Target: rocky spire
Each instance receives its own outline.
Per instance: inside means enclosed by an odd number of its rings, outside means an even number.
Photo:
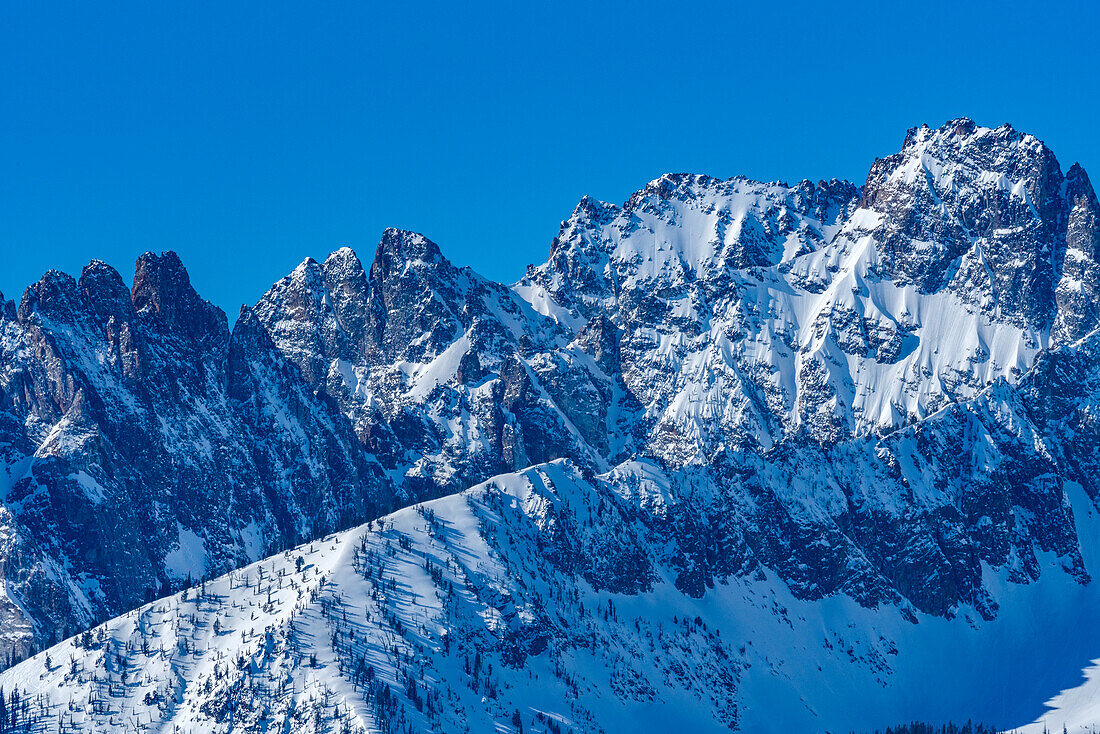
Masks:
[[[369,297],[369,282],[361,261],[350,247],[342,247],[329,255],[321,268],[327,292],[334,312],[342,329],[347,335],[357,353],[364,353],[368,350],[369,324],[366,314],[366,308]]]
[[[135,314],[130,293],[117,270],[100,260],[92,260],[83,269],[78,282],[83,296],[91,311],[103,320],[113,317],[120,320],[130,320]]]
[[[81,317],[85,310],[85,306],[78,283],[69,275],[57,270],[49,270],[40,279],[25,290],[18,309],[18,317],[24,321],[31,319],[36,312],[52,320],[63,322],[70,322]]]
[[[228,338],[228,323],[223,311],[199,296],[192,286],[187,272],[177,254],[170,250],[159,255],[147,251],[137,259],[132,290],[132,304],[138,313],[148,317],[166,331],[188,338],[195,344],[210,348],[224,348]]]
[[[469,280],[442,255],[437,245],[422,234],[390,228],[385,230],[377,248],[370,272],[370,298],[369,309],[370,329],[381,360],[390,362],[400,359],[419,362],[436,355],[462,333],[465,327],[462,280]]]

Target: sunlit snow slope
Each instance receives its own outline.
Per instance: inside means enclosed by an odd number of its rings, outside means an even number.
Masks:
[[[624,476],[585,477],[566,461],[499,477],[469,491],[395,513],[375,523],[313,542],[125,615],[0,674],[0,686],[32,691],[46,708],[42,730],[298,731],[518,731],[554,731],[651,731],[683,726],[693,731],[848,731],[913,718],[984,718],[1017,725],[1040,715],[1043,691],[1073,682],[1073,666],[1100,642],[1090,618],[1097,593],[1058,573],[1026,587],[990,577],[1003,611],[994,621],[965,612],[955,621],[921,614],[911,619],[891,605],[865,609],[840,595],[820,602],[799,601],[768,572],[719,584],[700,600],[675,589],[644,524],[632,519],[641,498],[626,491]],[[645,478],[658,502],[662,473],[650,464],[623,469]],[[1095,511],[1082,520],[1095,535]]]

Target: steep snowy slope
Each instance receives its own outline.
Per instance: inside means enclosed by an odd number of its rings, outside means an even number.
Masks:
[[[1018,728],[1019,734],[1045,734],[1052,731],[1064,730],[1073,734],[1091,734],[1096,731],[1100,717],[1100,661],[1094,660],[1092,665],[1084,670],[1085,681],[1076,687],[1067,689],[1050,699],[1047,703],[1048,710],[1037,720],[1029,725]]]
[[[622,376],[631,392],[645,408],[649,445],[671,462],[708,461],[717,446],[746,444],[767,450],[788,436],[804,433],[823,443],[903,426],[955,401],[969,398],[1001,376],[1015,381],[1049,340],[1078,339],[1096,326],[1097,199],[1078,165],[1064,177],[1052,153],[1038,140],[1006,126],[993,130],[959,119],[938,129],[911,129],[901,152],[875,163],[861,192],[844,183],[784,185],[686,175],[664,175],[619,207],[585,199],[563,225],[547,263],[530,271],[515,289],[537,308],[571,329],[600,314],[621,329]]]
[[[567,461],[502,476],[464,493],[398,512],[371,524],[288,551],[169,599],[154,602],[0,674],[0,686],[31,692],[46,709],[43,731],[88,730],[270,731],[628,731],[684,727],[693,731],[813,732],[871,728],[902,719],[978,717],[1014,725],[1038,716],[1045,691],[1074,679],[1083,645],[1100,644],[1100,632],[1082,632],[1097,592],[1056,573],[1031,586],[1010,583],[1004,573],[987,571],[1005,612],[992,621],[967,611],[955,621],[922,614],[911,616],[892,604],[863,608],[841,595],[814,603],[794,598],[772,574],[763,571],[720,584],[699,600],[677,591],[644,518],[670,489],[652,464],[621,468],[650,480],[642,495],[615,476],[587,477]],[[1095,514],[1081,521],[1097,531]]]

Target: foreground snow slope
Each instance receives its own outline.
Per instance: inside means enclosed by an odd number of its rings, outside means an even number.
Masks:
[[[152,603],[0,673],[0,686],[28,690],[48,703],[43,730],[272,731],[515,731],[516,711],[525,731],[650,731],[681,727],[694,731],[848,731],[909,719],[978,718],[1016,725],[1038,717],[1048,693],[1072,683],[1090,651],[1100,649],[1100,632],[1090,622],[1098,592],[1055,572],[1030,585],[1009,583],[990,570],[988,579],[1003,612],[992,621],[964,609],[954,621],[922,614],[911,617],[890,604],[867,609],[841,595],[815,602],[796,599],[771,573],[732,579],[697,599],[676,590],[635,513],[638,506],[615,476],[589,477],[566,460],[495,478],[460,495],[439,499],[274,556],[184,593]],[[1100,525],[1079,488],[1072,489],[1081,503],[1081,534],[1095,537]],[[655,466],[634,466],[630,471],[658,476]]]
[[[1067,732],[1074,734],[1092,734],[1100,721],[1100,660],[1094,660],[1092,665],[1084,670],[1084,682],[1075,687],[1064,690],[1047,703],[1050,710],[1045,713],[1035,722],[1018,730],[1020,734],[1042,734],[1053,731],[1058,731],[1064,726]]]

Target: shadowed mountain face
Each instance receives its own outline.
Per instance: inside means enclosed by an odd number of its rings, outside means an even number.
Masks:
[[[0,401],[4,412],[2,442],[6,467],[0,525],[4,587],[0,628],[5,653],[25,651],[31,642],[57,639],[204,575],[220,573],[277,549],[372,516],[394,504],[394,488],[376,461],[364,449],[331,398],[313,393],[296,369],[277,350],[253,314],[244,309],[231,335],[224,313],[196,295],[177,256],[145,254],[138,262],[131,294],[116,271],[101,262],[89,263],[78,280],[52,270],[27,290],[18,309],[4,309]]]
[[[1075,492],[1091,507],[1100,493],[1096,482],[1100,204],[1078,165],[1064,174],[1050,149],[1030,135],[958,119],[938,129],[912,129],[899,153],[874,162],[863,188],[839,181],[788,185],[680,174],[661,176],[618,207],[585,197],[561,227],[546,261],[509,288],[454,265],[423,235],[387,229],[368,268],[347,248],[300,265],[227,329],[225,315],[197,295],[174,253],[141,257],[130,293],[110,266],[93,261],[77,280],[52,270],[0,315],[0,445],[7,472],[0,515],[0,645],[20,653],[174,588],[411,502],[454,494],[498,475],[568,459],[570,501],[593,505],[582,520],[570,506],[536,518],[525,551],[493,546],[513,584],[532,552],[579,584],[634,597],[667,584],[683,599],[703,600],[730,584],[771,579],[799,603],[842,597],[866,608],[890,607],[906,618],[994,620],[1003,613],[1005,584],[1026,586],[1054,573],[1083,588],[1095,573],[1073,509]],[[721,681],[723,715],[736,724],[736,680]]]

